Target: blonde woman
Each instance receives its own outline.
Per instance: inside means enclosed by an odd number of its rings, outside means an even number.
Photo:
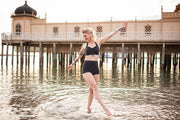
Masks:
[[[83,77],[85,81],[89,84],[89,92],[88,101],[87,112],[90,113],[91,111],[91,109],[90,109],[92,102],[94,94],[95,96],[95,97],[100,104],[104,110],[107,116],[111,116],[112,115],[110,111],[108,109],[103,102],[103,101],[100,95],[97,85],[97,81],[99,76],[98,61],[98,57],[100,50],[100,46],[114,35],[123,28],[125,28],[127,25],[127,23],[124,23],[122,26],[110,33],[101,39],[97,40],[96,39],[94,31],[90,28],[84,28],[82,31],[83,36],[86,42],[86,43],[83,44],[81,48],[78,56],[72,64],[68,66],[68,70],[72,69],[72,67],[84,54],[85,52],[85,59],[82,70],[83,74]]]

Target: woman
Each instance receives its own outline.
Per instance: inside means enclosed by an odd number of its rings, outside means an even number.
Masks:
[[[96,40],[94,31],[90,28],[86,28],[82,30],[83,36],[86,42],[86,43],[83,44],[79,53],[79,55],[72,64],[68,66],[68,70],[72,69],[72,67],[84,54],[85,52],[85,60],[83,66],[83,77],[85,80],[89,85],[89,91],[87,112],[90,113],[91,111],[90,107],[92,103],[93,98],[94,94],[97,100],[105,111],[105,112],[107,116],[111,116],[112,115],[110,111],[108,109],[104,104],[98,90],[97,83],[98,78],[99,76],[98,61],[98,57],[100,49],[101,44],[102,44],[112,37],[114,35],[123,28],[125,28],[127,25],[127,23],[124,23],[121,27],[116,30],[115,30],[104,37],[102,39]]]

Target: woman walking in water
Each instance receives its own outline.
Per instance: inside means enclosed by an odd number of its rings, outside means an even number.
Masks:
[[[97,86],[97,82],[99,75],[98,62],[98,58],[100,50],[100,46],[118,32],[122,29],[126,27],[127,25],[127,23],[124,23],[122,26],[110,33],[104,37],[98,40],[96,40],[95,36],[95,32],[90,28],[84,28],[82,31],[83,36],[86,42],[85,44],[84,42],[81,48],[78,56],[73,63],[68,66],[68,70],[72,69],[72,67],[84,54],[85,52],[85,59],[82,70],[83,74],[83,77],[85,81],[89,84],[89,92],[88,101],[87,112],[90,113],[91,111],[91,109],[90,109],[92,102],[94,94],[95,96],[95,97],[100,104],[104,110],[107,116],[111,116],[112,115],[110,111],[108,109],[103,102],[101,97]]]

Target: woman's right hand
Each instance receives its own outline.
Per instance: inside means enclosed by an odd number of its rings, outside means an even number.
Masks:
[[[72,64],[68,66],[68,70],[71,70],[72,68]]]

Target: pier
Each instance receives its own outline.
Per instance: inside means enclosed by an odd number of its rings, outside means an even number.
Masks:
[[[152,32],[149,34],[138,32],[126,32],[123,34],[119,33],[114,36],[104,44],[100,47],[100,67],[102,66],[107,53],[112,52],[112,63],[113,67],[117,67],[117,59],[120,58],[122,59],[122,69],[124,65],[128,66],[132,65],[137,65],[140,70],[143,65],[146,58],[147,67],[153,67],[155,63],[155,59],[157,59],[157,54],[160,53],[160,66],[161,70],[170,70],[172,63],[174,66],[174,70],[178,66],[180,67],[180,32]],[[16,51],[17,65],[21,66],[30,64],[30,53],[33,53],[33,65],[35,60],[35,53],[38,52],[39,54],[39,66],[42,67],[44,63],[44,53],[46,53],[47,61],[47,67],[51,65],[56,69],[57,65],[65,66],[65,60],[66,58],[66,63],[70,64],[74,60],[78,53],[83,42],[85,42],[81,34],[69,33],[52,34],[44,33],[1,33],[2,43],[2,47],[1,66],[5,62],[7,66],[8,66],[8,57],[11,52],[12,59],[12,66],[15,55],[14,51]],[[107,34],[102,32],[101,34],[98,34],[98,39],[99,39]],[[12,52],[8,51],[10,46],[12,48]],[[3,57],[6,57],[5,61],[4,61]],[[80,62],[83,62],[84,57]],[[51,64],[51,59],[53,63]],[[4,50],[6,47],[6,51]]]

